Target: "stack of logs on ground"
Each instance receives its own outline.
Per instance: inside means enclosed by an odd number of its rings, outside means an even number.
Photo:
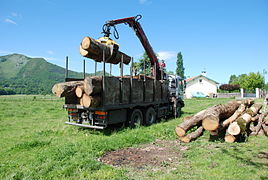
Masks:
[[[185,117],[182,123],[177,126],[175,130],[181,141],[187,143],[201,136],[205,130],[210,131],[210,139],[214,140],[217,139],[223,139],[227,142],[245,142],[248,136],[267,135],[268,131],[268,110],[260,103],[254,103],[254,100],[249,100],[235,101],[231,101],[226,104],[221,104],[213,106],[207,109],[203,110],[192,116]]]

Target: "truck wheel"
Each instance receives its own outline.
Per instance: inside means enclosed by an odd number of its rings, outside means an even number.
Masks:
[[[150,125],[156,122],[156,113],[154,109],[155,108],[149,107],[146,112],[145,117],[145,123],[146,125]]]
[[[140,109],[136,109],[132,111],[130,118],[129,126],[132,128],[139,126],[141,126],[143,122],[143,115],[141,110]]]

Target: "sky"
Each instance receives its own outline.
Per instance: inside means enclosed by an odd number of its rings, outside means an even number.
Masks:
[[[143,16],[140,22],[155,52],[166,62],[167,70],[176,71],[176,57],[178,52],[182,52],[186,78],[198,75],[205,70],[208,77],[220,83],[228,83],[231,74],[238,75],[251,72],[259,72],[268,71],[268,0],[262,0],[102,0],[98,1],[86,0],[67,1],[61,0],[0,0],[0,56],[12,53],[18,53],[33,57],[44,57],[48,62],[65,67],[65,57],[69,56],[69,69],[82,72],[82,64],[83,58],[79,53],[79,46],[83,36],[89,36],[96,39],[102,36],[102,25],[108,20],[116,19],[133,16],[140,14]],[[123,24],[117,26],[120,37],[116,42],[120,45],[120,50],[133,57],[136,62],[145,51],[131,28]],[[90,73],[94,72],[94,61],[86,59],[86,71]],[[112,73],[116,75],[120,73],[118,66],[113,65]],[[124,73],[129,74],[129,67],[125,66]],[[98,70],[102,70],[102,65],[98,64]],[[267,83],[268,77],[266,73],[265,78]]]

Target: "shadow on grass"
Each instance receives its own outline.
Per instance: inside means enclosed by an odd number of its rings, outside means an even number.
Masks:
[[[268,167],[268,163],[264,162],[265,163],[253,161],[252,158],[246,157],[247,156],[243,152],[236,148],[234,148],[234,151],[236,152],[231,152],[225,149],[221,149],[221,151],[225,154],[226,154],[231,157],[234,158],[247,165],[254,166],[257,168],[262,168],[267,169]],[[268,176],[262,177],[268,179]],[[258,158],[257,156],[256,159]]]
[[[128,124],[129,123],[119,123],[117,124],[113,124],[109,125],[104,129],[95,129],[79,127],[77,128],[81,131],[88,131],[92,134],[99,135],[104,135],[109,136],[115,133],[118,133],[124,131],[128,129],[135,129],[140,127],[130,128]],[[160,119],[158,119],[157,118],[156,123],[164,122],[167,122],[174,119],[176,117],[171,116],[169,117],[164,118]],[[181,118],[183,114],[185,114],[185,112],[182,111],[180,116]],[[147,127],[149,126],[143,125],[141,126],[143,127]],[[193,114],[191,113],[186,113],[187,114]]]

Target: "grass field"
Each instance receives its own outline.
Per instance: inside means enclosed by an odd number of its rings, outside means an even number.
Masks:
[[[174,131],[175,126],[181,122],[182,118],[173,119],[155,124],[149,127],[142,127],[135,129],[110,129],[103,131],[91,130],[70,126],[63,124],[68,114],[62,108],[63,100],[47,96],[2,96],[0,99],[0,172],[0,179],[141,179],[145,178],[154,179],[259,179],[268,179],[268,138],[264,136],[258,137],[250,137],[248,142],[244,143],[236,143],[230,144],[219,142],[208,142],[209,135],[205,134],[200,138],[192,143],[186,144],[187,148],[176,167],[168,171],[146,171],[141,174],[133,173],[129,168],[116,168],[100,163],[97,159],[102,156],[105,152],[115,150],[120,148],[138,146],[139,144],[152,142],[157,139],[170,140],[175,140],[176,138]],[[212,105],[226,102],[230,99],[195,99],[191,100],[186,100],[186,105],[183,109],[184,113],[182,117],[193,114]]]

